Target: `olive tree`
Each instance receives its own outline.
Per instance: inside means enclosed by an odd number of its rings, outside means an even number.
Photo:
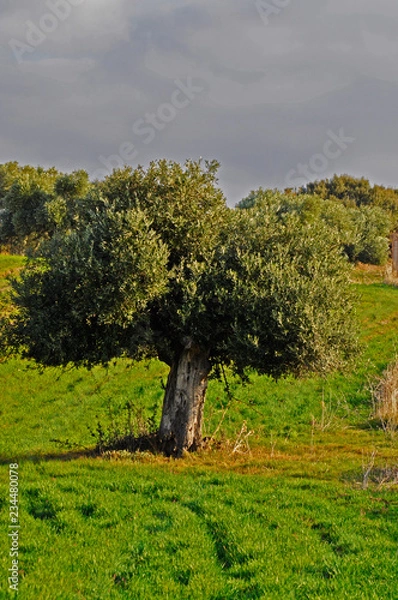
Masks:
[[[285,213],[294,213],[307,223],[316,223],[321,219],[329,228],[334,230],[334,236],[338,238],[349,260],[354,263],[358,261],[371,264],[381,265],[387,262],[389,254],[389,234],[393,226],[391,214],[379,206],[363,204],[359,206],[347,204],[335,199],[324,199],[319,196],[310,194],[281,193],[277,190],[265,190],[261,189],[253,191],[236,206],[242,210],[258,206],[256,208],[270,206],[281,215]]]
[[[8,327],[8,346],[23,349],[24,355],[47,365],[82,364],[88,366],[106,362],[122,355],[136,360],[154,355],[170,367],[158,436],[166,452],[179,455],[184,450],[194,450],[201,446],[203,413],[208,377],[212,370],[226,364],[242,375],[251,370],[276,376],[289,372],[297,374],[313,370],[324,372],[341,366],[355,348],[355,336],[350,317],[353,301],[348,285],[349,265],[331,231],[323,222],[305,223],[297,214],[281,213],[271,206],[256,207],[243,211],[228,208],[217,183],[217,162],[187,162],[183,165],[159,160],[147,168],[115,170],[81,205],[73,230],[58,231],[13,284],[16,312]]]

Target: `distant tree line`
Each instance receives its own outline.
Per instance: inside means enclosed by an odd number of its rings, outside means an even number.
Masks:
[[[294,213],[304,222],[316,224],[320,219],[336,233],[344,252],[350,261],[381,265],[387,261],[389,254],[389,240],[391,232],[398,230],[398,189],[371,184],[367,179],[343,175],[335,175],[330,179],[315,181],[295,190],[260,189],[253,191],[237,205],[237,209],[261,208],[266,211],[267,206],[281,216],[287,213]],[[46,169],[30,166],[21,166],[16,161],[0,165],[0,247],[11,252],[27,253],[38,248],[40,243],[51,238],[57,230],[73,230],[83,206],[95,205],[95,197],[108,190],[110,178],[100,181],[91,182],[86,171],[78,170],[71,173],[63,173],[54,168]]]
[[[330,179],[325,179],[308,183],[297,190],[287,189],[282,192],[275,189],[260,189],[252,192],[236,206],[242,210],[257,206],[273,205],[280,215],[291,212],[299,215],[303,221],[316,223],[319,218],[338,234],[343,249],[351,263],[360,262],[378,265],[385,264],[389,256],[390,234],[398,229],[398,189],[376,185],[372,185],[366,178],[357,178],[345,175],[335,175]]]
[[[90,182],[88,174],[84,170],[80,170],[67,174],[60,172],[54,167],[46,170],[41,167],[21,166],[15,161],[0,165],[0,245],[9,251],[24,253],[31,249],[35,250],[41,242],[50,238],[59,227],[64,228],[72,227],[77,211],[76,204],[88,198],[95,185]]]

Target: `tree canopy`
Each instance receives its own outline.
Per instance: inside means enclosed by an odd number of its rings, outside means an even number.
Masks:
[[[228,365],[242,375],[250,369],[277,376],[290,372],[296,374],[316,370],[322,372],[341,367],[356,347],[353,319],[353,297],[348,284],[350,267],[337,232],[314,212],[311,219],[304,219],[300,211],[285,210],[279,201],[257,203],[246,211],[229,209],[217,184],[217,163],[188,161],[183,165],[167,161],[157,161],[147,168],[117,170],[90,192],[84,201],[75,203],[72,227],[59,227],[13,284],[16,312],[7,326],[7,344],[43,364],[54,365],[105,363],[119,355],[136,359],[146,356],[157,356],[171,367],[159,434],[171,453],[200,446],[203,405],[209,372],[221,365]]]

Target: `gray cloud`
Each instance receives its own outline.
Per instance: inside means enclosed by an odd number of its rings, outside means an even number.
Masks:
[[[86,168],[92,174],[105,167],[100,158],[118,155],[123,144],[135,147],[133,165],[162,157],[180,160],[190,157],[218,158],[222,164],[221,183],[231,204],[258,186],[283,186],[287,172],[321,152],[329,130],[338,132],[341,128],[356,140],[337,159],[328,162],[324,177],[340,171],[370,177],[373,181],[398,186],[396,108],[398,97],[398,44],[396,40],[398,5],[388,0],[312,0],[288,2],[264,22],[253,0],[136,0],[75,0],[19,1],[0,0],[0,67],[1,73],[0,106],[0,161],[14,160],[47,166],[54,164],[61,169]],[[202,89],[181,109],[182,95],[173,106],[178,81],[187,82],[189,78]],[[160,116],[153,136],[137,134],[137,121],[146,123],[152,114]]]

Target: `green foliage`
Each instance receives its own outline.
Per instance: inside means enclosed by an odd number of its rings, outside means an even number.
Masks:
[[[353,262],[359,262],[376,265],[383,265],[387,262],[389,254],[389,235],[392,226],[391,217],[382,209],[378,206],[368,205],[362,205],[358,208],[354,207],[346,207],[331,200],[321,201],[320,209],[323,220],[330,226],[337,229],[345,251],[349,259]]]
[[[387,213],[381,208],[377,206],[362,206],[354,215],[354,222],[357,233],[357,243],[354,251],[355,259],[361,262],[376,265],[384,265],[387,261],[389,250],[389,241],[388,236],[391,229],[391,220]]]
[[[327,179],[308,183],[299,190],[300,193],[316,195],[324,199],[337,200],[342,201],[347,204],[359,206],[372,204],[374,200],[374,193],[370,183],[365,177],[357,178],[344,174],[342,175],[334,175],[331,179]]]
[[[226,211],[225,200],[221,191],[217,186],[217,170],[219,166],[216,161],[208,162],[203,166],[200,161],[187,161],[185,166],[169,161],[162,160],[151,163],[146,171],[141,166],[134,170],[129,167],[116,171],[100,185],[100,190],[117,210],[137,207],[143,210],[151,220],[153,228],[169,249],[169,267],[175,267],[191,261],[204,261],[210,256],[212,249],[217,242],[220,227],[223,223]]]
[[[351,313],[354,300],[347,286],[350,267],[339,252],[331,231],[318,220],[316,224],[303,222],[297,214],[280,212],[278,204],[266,204],[235,214],[228,227],[228,235],[213,263],[216,267],[215,272],[209,269],[204,279],[217,279],[216,298],[211,297],[205,311],[217,315],[213,328],[213,335],[217,335],[216,357],[221,361],[226,355],[240,373],[246,366],[278,376],[284,372],[301,372],[312,369],[326,371],[340,366],[355,348],[352,323],[347,316]]]
[[[247,197],[243,198],[240,202],[236,204],[236,208],[241,209],[247,209],[251,208],[255,205],[258,193],[259,192],[253,191],[251,191]],[[271,194],[275,193],[270,190],[265,191],[260,188],[261,192],[267,193],[267,191],[270,196]]]
[[[145,349],[147,334],[147,317],[145,310],[149,302],[163,293],[167,284],[167,249],[150,226],[148,219],[138,208],[116,212],[104,202],[102,211],[93,210],[87,213],[88,221],[68,233],[58,233],[42,248],[40,260],[30,262],[18,281],[13,281],[15,306],[19,309],[14,321],[11,342],[17,346],[27,346],[27,355],[49,365],[64,364],[71,362],[89,364],[108,361],[124,352],[135,358],[142,355]]]
[[[76,204],[79,199],[86,197],[91,188],[88,176],[85,171],[76,171],[70,174],[61,174],[54,167],[46,170],[40,167],[20,166],[16,163],[7,163],[0,166],[0,206],[2,210],[0,222],[0,244],[12,250],[21,252],[37,248],[40,243],[52,236],[56,229],[71,227],[77,210]]]
[[[55,183],[54,190],[55,194],[67,200],[71,200],[79,198],[84,198],[87,194],[90,188],[90,181],[87,172],[83,170],[75,171],[70,174],[59,175]]]
[[[325,223],[333,232],[345,253],[351,262],[361,262],[378,265],[386,264],[389,253],[389,236],[392,226],[391,215],[379,206],[363,204],[359,206],[344,203],[334,197],[322,199],[322,196],[307,194],[283,194],[277,191],[265,190],[252,191],[248,198],[237,205],[241,209],[257,206],[273,208],[280,216],[292,213],[298,215],[303,223],[316,227],[319,221]],[[309,191],[313,190],[309,184]]]
[[[378,206],[384,210],[390,215],[392,222],[392,229],[397,232],[398,228],[398,189],[388,188],[376,184],[373,188],[373,205]]]
[[[57,179],[54,186],[54,196],[46,205],[46,209],[49,220],[58,229],[67,230],[73,228],[76,219],[79,213],[79,203],[91,194],[93,187],[89,180],[88,174],[81,169],[70,174],[60,175]]]
[[[100,185],[100,190],[80,206],[72,231],[59,230],[41,252],[41,260],[31,263],[14,284],[14,301],[19,310],[12,323],[8,344],[25,347],[25,354],[45,364],[86,363],[107,362],[115,356],[126,355],[133,358],[156,355],[170,365],[189,339],[207,351],[212,364],[230,364],[242,375],[247,367],[278,376],[285,372],[326,371],[340,367],[355,350],[355,337],[351,317],[354,301],[348,289],[349,265],[341,254],[335,234],[312,210],[311,222],[276,198],[245,211],[227,210],[222,194],[216,185],[217,163],[187,162],[185,166],[160,160],[145,171],[141,168],[116,171]]]
[[[55,181],[58,174],[54,168],[46,171],[40,167],[34,168],[29,166],[21,167],[16,163],[9,163],[1,165],[0,176],[0,184],[1,204],[3,209],[0,222],[0,244],[21,252],[25,247],[35,247],[44,236],[51,230],[46,209],[46,203],[51,199]]]
[[[15,236],[22,239],[33,234],[43,235],[48,226],[45,209],[45,205],[52,196],[43,189],[42,185],[35,179],[31,178],[27,180],[15,182],[5,197],[4,202],[6,210],[11,214],[11,220]]]
[[[18,164],[15,160],[14,162],[9,162],[4,164],[0,164],[0,207],[4,209],[4,198],[12,186],[19,178],[24,177],[34,176],[37,170],[33,167],[28,165],[23,167]]]
[[[390,231],[398,228],[398,189],[390,188],[379,185],[372,186],[368,180],[364,178],[357,178],[347,175],[335,175],[330,179],[311,182],[299,189],[299,194],[309,194],[318,196],[325,200],[329,200],[341,202],[346,206],[367,207],[378,207],[383,210],[387,214],[390,221],[389,226]]]

